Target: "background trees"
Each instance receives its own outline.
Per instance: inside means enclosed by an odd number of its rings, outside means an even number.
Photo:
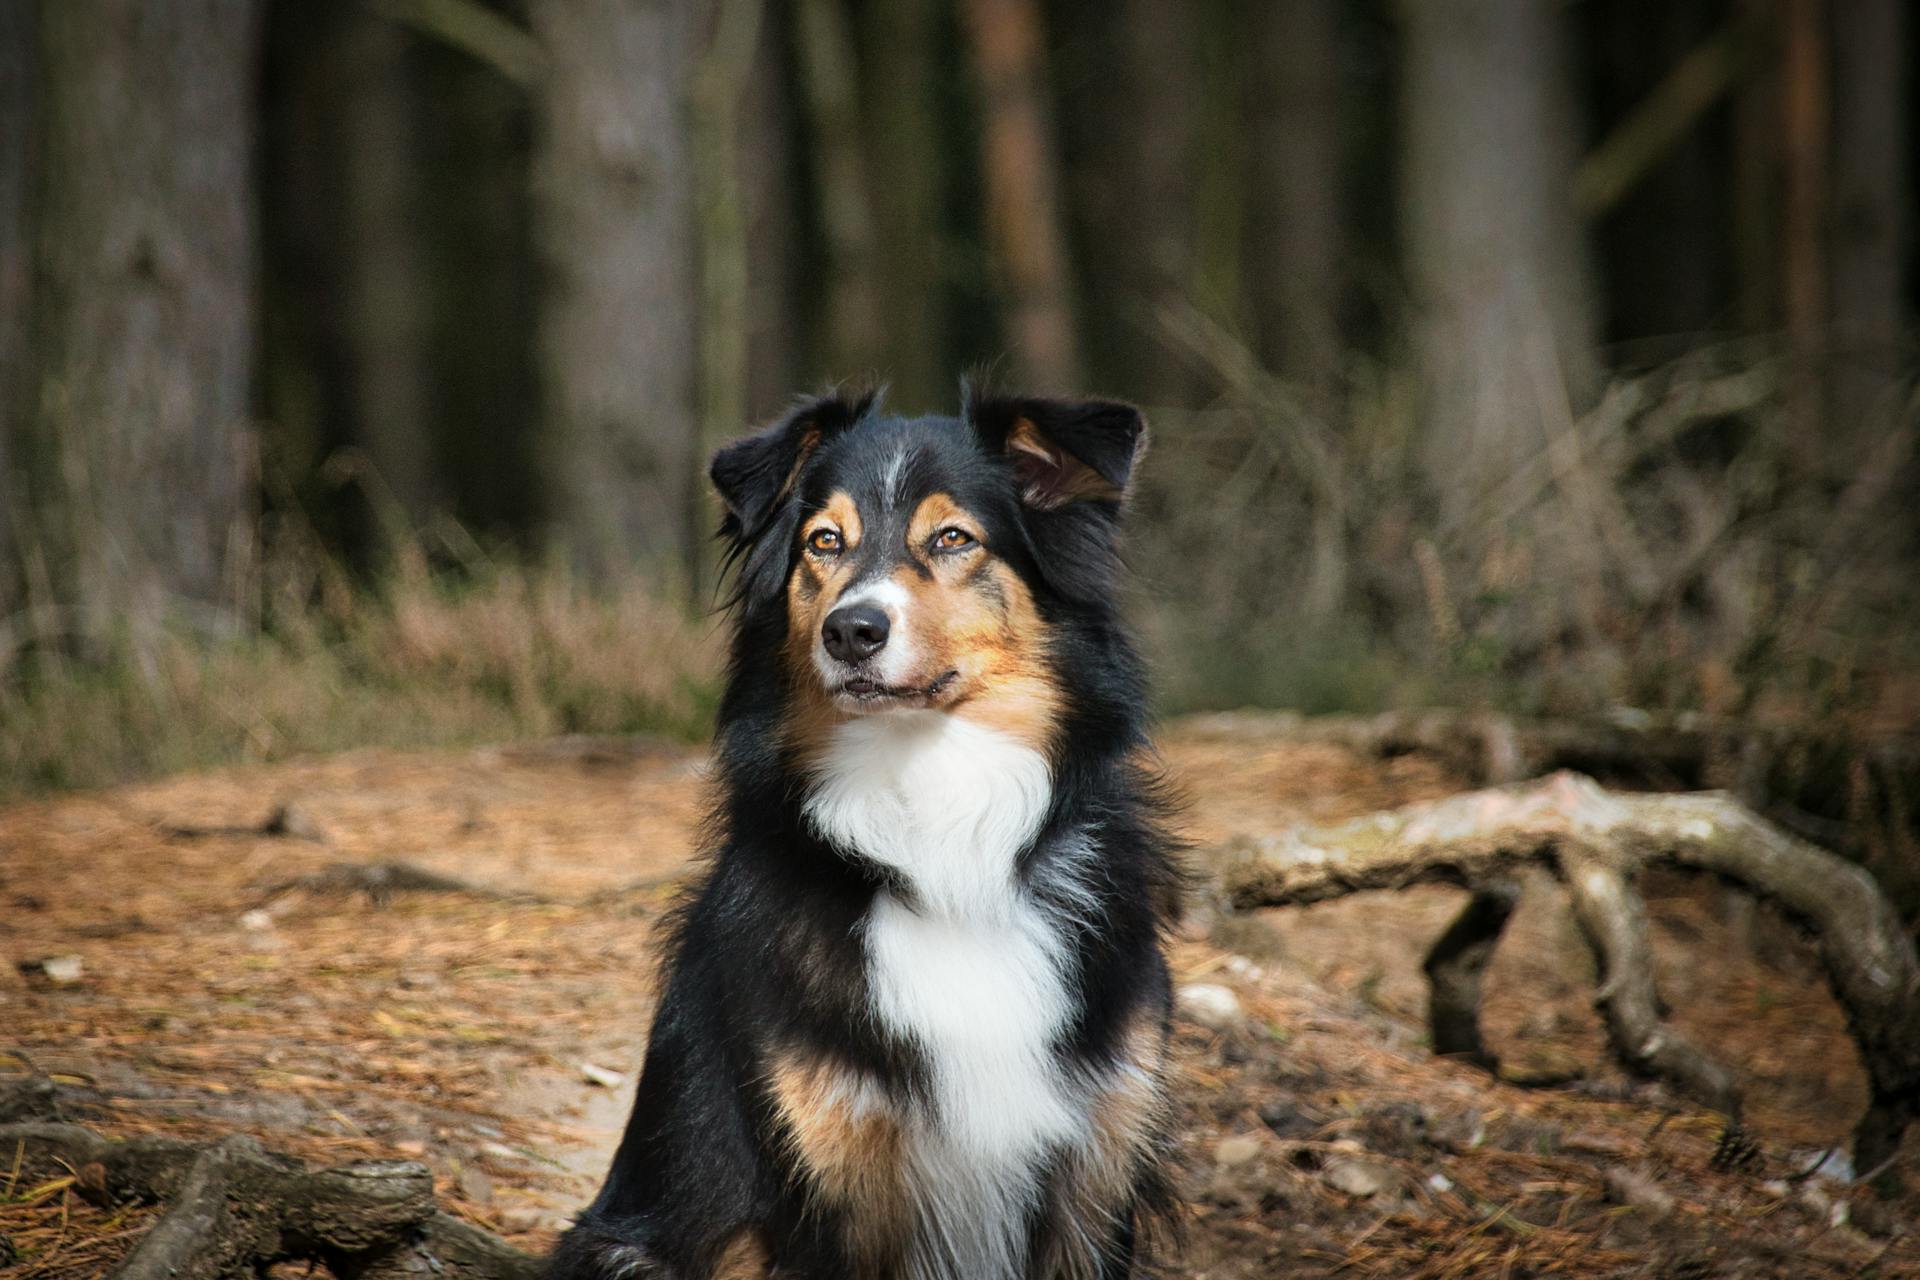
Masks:
[[[1702,0],[1650,10],[1632,3],[1080,0],[201,0],[159,7],[85,0],[5,6],[0,32],[0,495],[7,681],[125,631],[261,613],[260,567],[298,543],[376,585],[398,559],[454,585],[483,565],[560,564],[592,586],[705,582],[703,456],[716,437],[775,412],[790,393],[845,378],[889,380],[901,409],[950,409],[964,371],[1145,401],[1162,447],[1140,495],[1145,622],[1180,701],[1370,702],[1460,696],[1529,707],[1634,704],[1731,710],[1884,702],[1889,646],[1906,639],[1914,477],[1911,18],[1897,1]]]

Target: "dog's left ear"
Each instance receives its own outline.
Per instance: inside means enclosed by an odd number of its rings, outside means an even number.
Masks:
[[[1141,413],[1130,405],[1108,401],[1071,401],[1037,398],[994,398],[968,402],[966,416],[977,436],[991,451],[1004,455],[1012,466],[1024,503],[1038,510],[1052,511],[1077,503],[1096,503],[1116,507],[1124,499],[1134,467],[1145,451],[1147,433]]]

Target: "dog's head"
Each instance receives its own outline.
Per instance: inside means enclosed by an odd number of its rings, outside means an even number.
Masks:
[[[1035,740],[1044,738],[1058,711],[1055,631],[1064,616],[1105,615],[1110,605],[1119,511],[1146,434],[1139,412],[1122,404],[1023,398],[972,398],[959,418],[899,418],[882,413],[872,400],[831,397],[804,403],[776,425],[719,451],[710,472],[729,512],[722,530],[740,564],[736,597],[750,615],[781,611],[791,691],[816,722],[926,708],[967,714]]]

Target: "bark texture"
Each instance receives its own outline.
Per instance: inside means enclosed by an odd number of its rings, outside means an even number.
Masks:
[[[982,113],[982,170],[986,198],[989,251],[1005,294],[1009,344],[1020,383],[1035,391],[1065,392],[1076,384],[1079,366],[1065,250],[1060,221],[1056,152],[1048,98],[1043,26],[1035,0],[965,0],[963,15],[977,77]]]
[[[26,370],[31,268],[29,198],[37,64],[35,6],[27,4],[0,5],[0,618],[12,613],[19,583],[14,540],[21,515],[16,478],[9,468],[26,403],[20,391]]]
[[[1910,36],[1913,17],[1908,0],[1853,0],[1833,20],[1835,74],[1832,103],[1833,154],[1830,223],[1832,337],[1834,356],[1828,407],[1837,429],[1848,432],[1868,420],[1888,418],[1898,407],[1894,399],[1902,374],[1910,367],[1911,349],[1905,345],[1903,293],[1912,233],[1908,200],[1912,170]]]
[[[26,1172],[57,1175],[71,1170],[79,1194],[99,1205],[163,1202],[166,1211],[112,1274],[114,1280],[215,1280],[263,1272],[276,1263],[304,1261],[320,1265],[340,1280],[389,1280],[430,1275],[452,1280],[532,1280],[541,1273],[541,1261],[437,1209],[431,1170],[415,1161],[367,1161],[314,1171],[262,1148],[253,1138],[237,1134],[205,1146],[155,1136],[111,1142],[78,1125],[43,1120],[0,1124],[0,1143]]]
[[[32,340],[36,357],[31,468],[39,528],[81,635],[96,638],[149,629],[166,615],[230,607],[251,541],[252,449],[248,420],[253,324],[253,107],[259,7],[254,0],[67,0],[38,7],[41,66]]]
[[[549,516],[555,544],[588,576],[602,580],[643,568],[682,579],[690,574],[700,518],[695,342],[698,288],[692,164],[687,127],[696,5],[675,0],[531,0],[528,13],[549,61],[536,114],[533,190],[537,245],[545,275],[539,331]]]
[[[1663,864],[1711,874],[1769,899],[1814,934],[1833,994],[1844,1012],[1870,1079],[1871,1105],[1856,1130],[1855,1166],[1865,1172],[1881,1166],[1920,1111],[1920,961],[1894,910],[1867,871],[1775,828],[1726,794],[1632,795],[1606,792],[1587,778],[1562,772],[1534,784],[1476,792],[1370,816],[1338,827],[1298,830],[1231,849],[1222,861],[1223,890],[1236,909],[1310,904],[1354,893],[1432,883],[1477,887],[1510,876],[1527,864],[1544,865],[1567,884],[1576,918],[1600,965],[1597,1003],[1618,1056],[1633,1070],[1668,1080],[1706,1104],[1737,1118],[1740,1092],[1732,1073],[1666,1026],[1653,984],[1645,911],[1632,879],[1643,868]]]
[[[1398,7],[1403,38],[1401,215],[1406,269],[1416,315],[1413,335],[1425,382],[1424,470],[1445,523],[1465,523],[1482,497],[1519,460],[1544,446],[1548,424],[1560,424],[1583,406],[1596,384],[1596,320],[1583,240],[1569,199],[1576,133],[1559,7],[1530,0],[1402,0]]]
[[[1326,392],[1338,374],[1342,350],[1340,328],[1346,208],[1341,150],[1342,132],[1339,6],[1330,0],[1301,0],[1280,4],[1254,2],[1248,6],[1247,21],[1252,58],[1247,121],[1250,151],[1247,173],[1250,219],[1247,265],[1263,366],[1313,390]]]

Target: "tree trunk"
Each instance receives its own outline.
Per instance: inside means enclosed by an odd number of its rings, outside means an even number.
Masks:
[[[885,371],[895,404],[912,412],[947,411],[957,391],[954,370],[948,367],[941,302],[943,281],[941,256],[943,179],[942,137],[936,112],[938,7],[932,0],[889,0],[872,8],[867,28],[870,44],[861,60],[868,174],[881,176],[871,187],[875,219],[879,298],[884,323]]]
[[[432,448],[427,339],[429,323],[417,109],[407,56],[411,36],[388,20],[363,9],[344,13],[336,85],[340,113],[345,312],[358,439],[374,472],[371,497],[384,533],[391,538],[423,525],[440,506]]]
[[[1067,391],[1076,385],[1078,366],[1066,255],[1060,226],[1057,164],[1048,100],[1042,20],[1034,0],[965,0],[963,16],[977,75],[982,113],[982,163],[989,247],[1003,296],[1014,369],[1025,387],[1037,391]]]
[[[1275,4],[1254,2],[1247,18],[1252,65],[1246,126],[1249,134],[1248,263],[1258,353],[1264,367],[1313,392],[1327,393],[1340,370],[1346,207],[1342,141],[1339,8],[1332,0],[1304,0]]]
[[[1837,432],[1851,432],[1866,418],[1889,415],[1897,406],[1891,402],[1906,363],[1903,301],[1911,233],[1908,198],[1913,140],[1910,122],[1908,57],[1911,19],[1908,0],[1855,0],[1833,16],[1834,62],[1832,113],[1831,301],[1833,366],[1828,406]]]
[[[1723,230],[1735,216],[1721,153],[1727,117],[1703,106],[1699,118],[1671,115],[1678,133],[1612,206],[1597,216],[1595,232],[1606,269],[1607,334],[1615,341],[1666,337],[1690,342],[1722,324],[1733,292],[1733,259]],[[1725,16],[1696,6],[1647,7],[1628,0],[1586,6],[1581,31],[1587,41],[1597,83],[1596,111],[1609,130],[1640,119],[1678,70],[1700,63],[1701,50],[1716,50],[1728,43]],[[1740,49],[1734,45],[1732,78],[1738,83]]]
[[[792,42],[785,28],[790,17],[783,6],[769,6],[761,20],[758,44],[740,108],[739,175],[747,241],[747,420],[771,420],[802,385],[806,334],[798,316],[796,277],[801,248],[795,231],[802,221],[796,163]]]
[[[31,269],[29,202],[37,59],[35,6],[19,3],[0,6],[0,620],[15,611],[19,581],[14,539],[21,521],[19,482],[12,469],[14,442],[22,433],[21,416],[27,405],[21,391],[26,371]]]
[[[1401,211],[1407,272],[1416,312],[1414,339],[1426,384],[1423,465],[1444,524],[1466,524],[1485,493],[1520,458],[1540,451],[1548,425],[1583,407],[1596,383],[1596,324],[1584,248],[1570,200],[1570,178],[1577,139],[1558,7],[1533,0],[1402,0],[1403,65]]]
[[[252,0],[65,0],[40,7],[42,113],[36,213],[34,480],[40,528],[82,635],[93,640],[148,634],[164,617],[211,605],[221,618],[234,603],[251,535],[251,434],[247,425],[253,330],[253,109],[259,8]]]
[[[1167,329],[1194,292],[1204,86],[1201,62],[1201,7],[1178,0],[1121,0],[1119,4],[1086,6],[1072,15],[1083,32],[1074,43],[1080,59],[1062,69],[1075,161],[1070,168],[1075,224],[1081,241],[1083,322],[1088,344],[1088,374],[1104,391],[1156,405],[1192,404],[1198,390],[1196,377],[1171,353]]]
[[[824,329],[821,352],[829,378],[880,375],[884,344],[874,216],[862,143],[854,50],[849,20],[841,0],[797,0],[792,16],[799,74],[809,119],[818,219],[824,250],[821,261]]]
[[[1795,465],[1801,481],[1817,481],[1828,467],[1820,418],[1820,376],[1827,336],[1827,249],[1825,233],[1828,192],[1830,98],[1825,0],[1783,0],[1780,11],[1783,29],[1782,94],[1785,192],[1781,234],[1783,303],[1789,358],[1787,400]]]
[[[539,340],[551,537],[558,549],[591,578],[603,582],[638,569],[686,582],[699,518],[695,342],[697,288],[692,169],[686,117],[694,54],[694,6],[684,0],[533,0],[529,14],[550,62],[537,113],[533,183],[537,242],[545,274]]]
[[[763,17],[762,0],[717,0],[714,29],[695,76],[693,132],[699,211],[698,237],[701,267],[700,322],[699,454],[703,456],[737,434],[747,420],[749,260],[746,214],[739,169],[741,106],[755,59]],[[694,529],[691,544],[698,558],[693,583],[717,582],[722,570],[718,548]]]

